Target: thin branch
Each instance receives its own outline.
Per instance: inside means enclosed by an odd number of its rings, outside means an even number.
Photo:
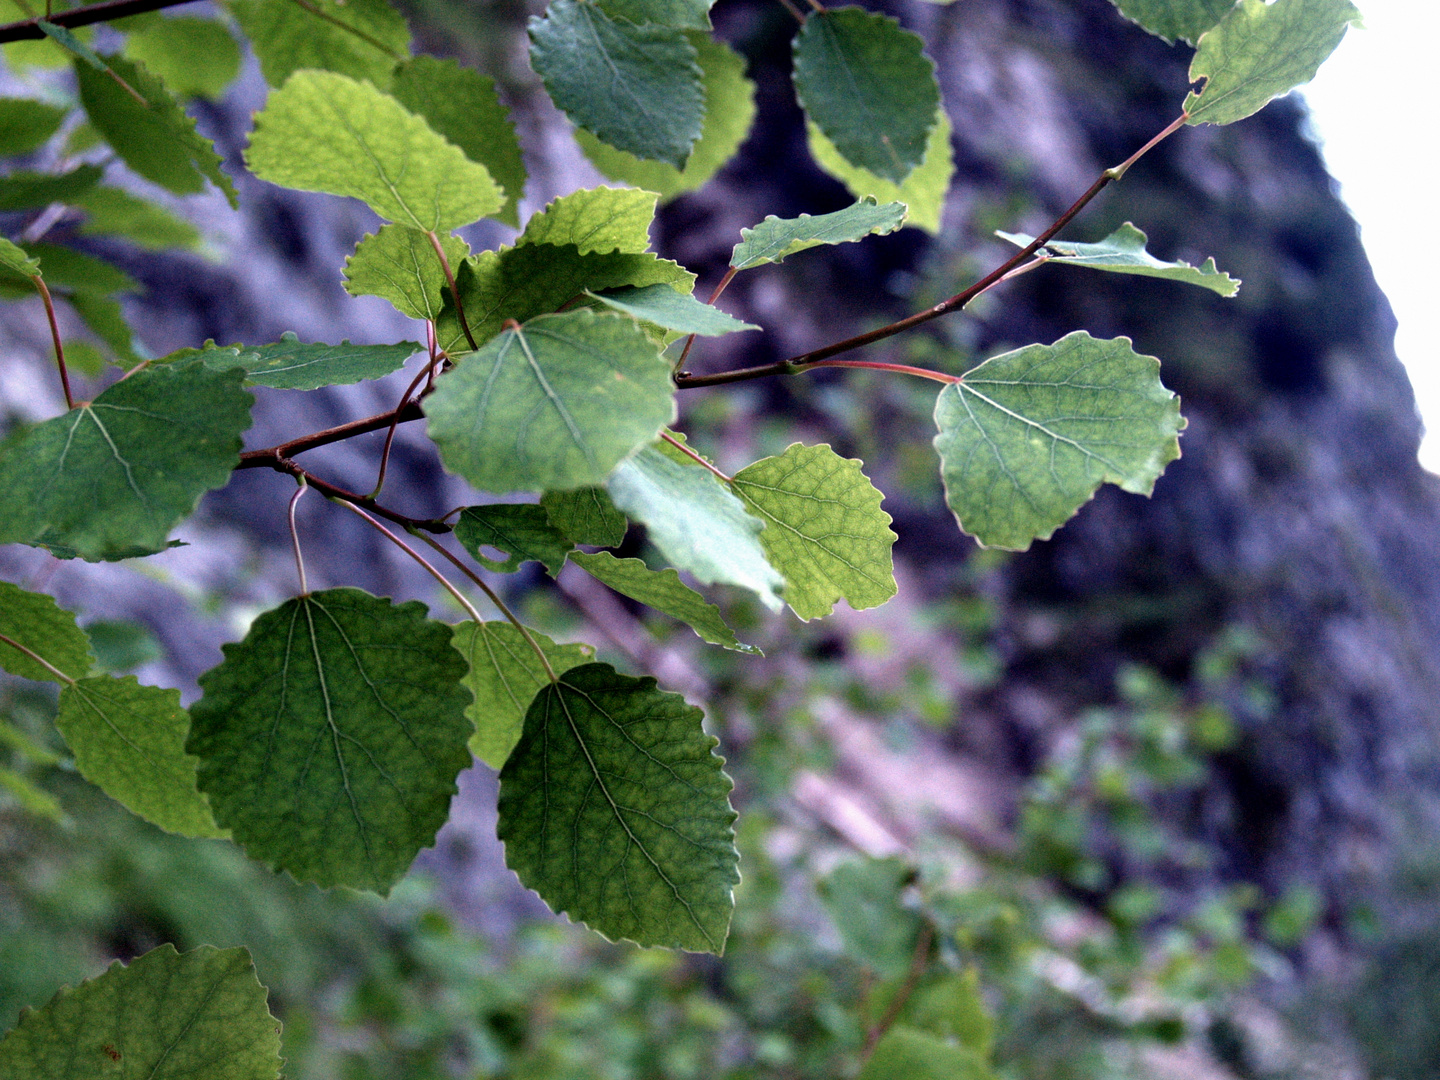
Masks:
[[[51,332],[57,365],[68,409],[73,409],[74,405],[62,343],[51,295],[41,276],[37,273],[31,280],[43,300]]]
[[[456,307],[457,316],[464,335],[472,350],[477,352],[478,346],[469,326],[453,272],[438,236],[433,230],[428,230],[426,234],[439,260]]]
[[[293,0],[296,5],[325,21],[337,26],[380,51],[398,63],[407,60],[408,56],[394,49],[377,38],[362,30],[346,23],[306,0]]]
[[[719,479],[728,485],[732,485],[734,481],[711,463],[683,442],[676,439],[667,432],[662,430],[660,434],[660,438],[708,470]]]
[[[934,940],[933,926],[926,920],[918,936],[910,967],[904,982],[897,990],[880,1022],[870,1029],[866,1036],[863,1057],[869,1058],[879,1041],[894,1023],[928,966],[930,950]]]
[[[431,372],[438,359],[433,350],[433,330],[429,341],[432,346],[429,361],[415,377],[406,389],[397,405],[383,445],[381,459],[376,484],[369,497],[373,499],[379,495],[384,483],[392,444],[398,425],[398,419],[401,411],[405,406],[421,381]]]
[[[803,26],[805,21],[805,16],[791,0],[778,0],[794,18]]]
[[[196,2],[196,0],[107,0],[107,2],[88,5],[53,14],[45,21],[71,29]],[[0,26],[0,43],[28,40],[41,40],[46,36],[37,24],[41,19],[32,18]]]
[[[857,360],[832,360],[821,361],[808,365],[805,370],[830,367],[869,369],[912,375],[943,383],[950,384],[961,382],[961,377],[920,367],[891,363]]]
[[[241,453],[237,469],[258,468],[276,468],[276,461],[289,458],[300,453],[402,423],[423,419],[424,414],[418,401],[407,403],[400,408],[303,436],[275,446]]]
[[[271,454],[264,458],[252,459],[255,463],[247,466],[243,461],[241,467],[269,467],[278,472],[301,479],[332,500],[355,504],[408,529],[417,529],[438,533],[450,532],[452,527],[442,521],[412,518],[379,505],[373,498],[347,490],[320,478],[294,461],[281,455]]]
[[[299,486],[289,502],[287,515],[301,596],[310,595],[296,521],[296,509],[298,502],[309,488],[303,475],[299,480]]]
[[[465,596],[427,560],[410,546],[362,510],[350,503],[341,502],[341,505],[355,513],[412,558],[439,582],[461,605],[477,623],[481,621],[478,612]]]
[[[63,682],[74,685],[76,680],[60,670],[30,649],[4,634],[0,632],[0,644],[7,645],[17,650],[45,668]]]

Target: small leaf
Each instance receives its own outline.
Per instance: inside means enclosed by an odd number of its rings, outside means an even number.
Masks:
[[[883,604],[897,592],[890,551],[897,537],[888,527],[892,518],[881,509],[882,495],[863,474],[860,461],[841,458],[827,445],[807,447],[795,442],[781,456],[762,459],[734,475],[734,489],[752,513],[767,525],[759,540],[769,562],[786,578],[785,600],[803,621],[830,615],[836,599],[844,598],[855,611]]]
[[[32,429],[0,450],[0,541],[60,546],[90,560],[125,558],[164,549],[169,531],[192,511],[203,493],[226,484],[238,458],[242,433],[249,425],[252,396],[240,389],[239,373],[151,366],[113,385],[98,397]]]
[[[140,291],[140,285],[130,276],[111,264],[93,256],[62,245],[38,242],[29,246],[30,254],[41,261],[46,282],[52,290],[57,288],[76,293],[91,293],[104,296],[116,293]]]
[[[469,746],[473,754],[496,771],[502,768],[520,737],[525,714],[537,692],[550,681],[530,645],[515,627],[507,622],[477,623],[469,620],[455,626],[452,643],[470,665],[470,671],[462,683],[474,694],[474,703],[465,713],[476,725]],[[593,659],[594,648],[583,644],[560,645],[536,630],[529,631],[557,675]]]
[[[546,511],[550,524],[574,543],[610,547],[618,546],[624,541],[628,525],[627,519],[614,505],[606,491],[599,487],[583,487],[569,491],[547,491],[541,496],[540,505]]]
[[[68,202],[74,200],[96,185],[103,175],[103,169],[92,165],[83,165],[64,173],[53,174],[24,171],[16,171],[0,179],[0,212],[46,206],[53,202]]]
[[[367,80],[382,90],[389,89],[396,60],[410,55],[410,32],[403,16],[385,0],[307,0],[304,7],[292,0],[229,0],[228,5],[245,33],[259,61],[263,76],[270,86],[280,86],[298,69],[329,70],[357,80]]]
[[[902,903],[901,892],[914,876],[914,870],[897,858],[873,858],[862,861],[844,863],[819,883],[820,898],[840,933],[846,953],[885,979],[902,977],[910,967],[923,922],[922,916]]]
[[[1189,72],[1190,82],[1205,82],[1200,93],[1189,92],[1183,105],[1189,124],[1230,124],[1261,110],[1271,99],[1312,80],[1319,66],[1340,43],[1349,25],[1360,25],[1360,13],[1349,0],[1243,0],[1200,38]]]
[[[122,805],[166,831],[192,837],[213,838],[228,835],[216,826],[206,800],[196,788],[197,759],[184,751],[190,720],[180,705],[179,690],[140,685],[132,675],[119,678],[103,675],[79,680],[63,687],[56,724],[72,751],[81,774]]]
[[[1183,261],[1165,262],[1156,258],[1146,251],[1147,235],[1127,221],[1114,232],[1098,243],[1082,243],[1052,240],[1041,249],[1053,262],[1087,267],[1114,272],[1170,279],[1206,288],[1224,297],[1233,297],[1238,292],[1241,282],[1218,270],[1212,256],[1199,268]],[[1032,242],[1032,236],[996,231],[999,237],[1023,248]]]
[[[104,58],[109,67],[148,102],[148,108],[143,106],[108,75],[80,62],[75,65],[80,99],[93,125],[128,166],[141,176],[179,195],[203,192],[207,178],[223,192],[233,208],[239,205],[233,183],[222,170],[212,142],[195,131],[195,120],[187,115],[158,78],[140,65],[117,55]]]
[[[1171,42],[1178,39],[1193,45],[1204,32],[1213,26],[1235,6],[1235,0],[1112,0],[1121,13],[1150,33]]]
[[[16,98],[0,99],[0,157],[17,156],[30,153],[42,146],[56,133],[67,114],[67,110],[40,101]]]
[[[427,236],[423,233],[403,225],[389,224],[358,242],[355,252],[346,259],[344,288],[353,296],[374,295],[384,298],[409,317],[429,321],[438,319],[444,306],[448,287],[442,267]],[[470,253],[469,245],[458,237],[446,235],[439,238],[453,271]]]
[[[718,741],[703,732],[701,712],[676,694],[659,691],[653,678],[630,678],[603,663],[574,667],[540,690],[526,714],[522,736],[501,773],[498,835],[505,845],[507,864],[552,907],[614,940],[629,939],[639,944],[720,953],[723,949],[739,878],[729,795],[732,785],[713,749]]]
[[[613,19],[595,4],[568,0],[554,0],[543,17],[529,20],[531,62],[555,104],[574,122],[610,145],[640,158],[665,162],[680,170],[703,129],[704,99],[696,50],[682,29],[649,24],[638,26],[625,19]]]
[[[705,641],[735,651],[760,655],[760,649],[739,642],[734,633],[724,622],[719,609],[683,583],[672,567],[658,572],[649,569],[642,560],[632,558],[620,559],[607,552],[593,553],[571,552],[570,559],[612,589],[685,623]]]
[[[330,72],[309,70],[295,73],[269,97],[265,108],[257,116],[246,159],[256,176],[282,186],[354,197],[365,201],[380,217],[423,231],[445,233],[499,211],[506,199],[484,166],[469,160],[464,153],[430,128],[426,122],[371,85]]]
[[[244,948],[220,949],[205,945],[181,954],[165,943],[125,965],[116,960],[104,974],[72,988],[62,988],[42,1009],[22,1009],[18,1025],[0,1040],[0,1074],[8,1080],[92,1080],[101,1076],[144,1077],[148,1080],[275,1080],[281,1072],[280,1025],[267,1009],[265,988],[258,982],[249,954]]]
[[[808,119],[815,123],[849,163],[900,185],[923,160],[941,100],[932,61],[924,55],[921,38],[901,28],[895,19],[853,7],[809,13],[794,43],[794,86]]]
[[[647,447],[617,466],[606,485],[617,508],[646,527],[651,540],[670,564],[693,575],[702,584],[725,583],[752,589],[772,611],[783,606],[779,593],[785,580],[767,560],[758,538],[765,525],[747,512],[740,500],[706,469],[679,464],[654,447]]]
[[[461,684],[467,666],[450,644],[451,627],[426,618],[425,606],[417,602],[398,604],[347,587],[300,596],[257,618],[243,642],[224,646],[225,661],[199,679],[204,695],[193,707],[187,750],[200,758],[199,788],[208,795],[215,818],[253,858],[325,887],[340,884],[386,893],[446,820],[458,773],[469,764],[469,694]]]
[[[987,1009],[981,990],[978,968],[970,967],[961,973],[949,973],[937,981],[919,987],[907,1004],[904,1015],[909,1025],[943,1037],[952,1038],[988,1061],[993,1049],[995,1022]]]
[[[587,290],[587,294],[608,307],[637,319],[680,333],[714,336],[745,330],[759,330],[759,326],[741,321],[717,308],[677,292],[670,285],[659,284],[641,287],[627,287],[601,295]]]
[[[118,188],[110,187],[96,187],[70,201],[85,212],[87,217],[78,230],[81,236],[112,235],[120,236],[148,250],[172,248],[198,249],[202,235],[195,226],[156,204]]]
[[[219,98],[240,72],[241,56],[239,46],[223,24],[214,20],[189,17],[158,18],[153,25],[129,33],[124,48],[126,57],[145,65],[174,93],[183,98],[198,97],[214,100]]]
[[[602,187],[577,191],[553,200],[530,218],[517,244],[575,245],[579,254],[645,253],[650,245],[649,228],[655,216],[657,195],[650,191]]]
[[[1184,426],[1176,397],[1159,382],[1159,361],[1135,353],[1128,338],[1098,340],[1079,330],[1050,345],[1033,345],[989,359],[943,390],[936,403],[937,448],[948,503],[961,527],[985,546],[1025,551],[1033,539],[1047,539],[1107,481],[1127,491],[1148,495],[1165,465],[1179,457],[1178,433]]]
[[[535,504],[493,504],[465,508],[455,526],[455,537],[482,566],[498,572],[514,572],[526,561],[533,560],[541,562],[553,578],[559,573],[573,544],[550,523],[545,509]],[[511,557],[499,563],[483,555],[480,549],[487,546],[498,549]]]
[[[92,661],[89,641],[77,625],[73,614],[60,608],[52,598],[43,594],[29,592],[7,582],[0,581],[0,633],[24,646],[73,679],[83,678],[90,670]],[[24,678],[40,681],[58,681],[53,673],[23,653],[0,641],[0,668]]]
[[[875,199],[866,197],[844,210],[817,216],[803,214],[793,219],[780,219],[772,215],[753,228],[741,230],[742,242],[733,249],[730,266],[738,270],[744,270],[766,263],[779,263],[792,254],[818,246],[858,241],[870,235],[885,235],[901,227],[906,217],[906,206],[898,201],[877,206]]]
[[[749,133],[756,113],[754,83],[745,77],[745,59],[723,43],[712,40],[708,34],[692,32],[686,35],[696,50],[701,71],[705,113],[700,136],[681,170],[660,161],[644,160],[610,146],[580,127],[574,133],[580,148],[600,172],[611,179],[658,193],[663,202],[704,185],[734,156]]]
[[[689,295],[696,277],[678,265],[649,253],[580,254],[574,244],[558,245],[527,243],[511,248],[481,252],[460,264],[456,272],[457,284],[472,333],[481,346],[500,331],[508,319],[523,323],[584,298],[585,291],[665,283]],[[450,353],[465,352],[469,347],[459,325],[450,297],[437,329],[438,344]]]
[[[899,185],[849,163],[813,122],[807,125],[808,143],[811,154],[823,170],[843,183],[856,198],[869,197],[881,202],[900,202],[908,207],[904,225],[939,235],[943,208],[955,167],[951,142],[952,126],[943,106],[937,112],[936,123],[930,134],[922,163]]]
[[[26,278],[41,276],[41,270],[38,260],[7,239],[0,237],[0,267],[10,270]]]
[[[481,490],[497,492],[576,488],[603,482],[618,462],[653,438],[674,416],[674,389],[668,364],[632,320],[582,310],[532,319],[524,327],[508,330],[439,379],[424,404],[431,434],[447,467]]]
[[[872,1055],[861,1070],[858,1080],[994,1080],[994,1074],[981,1056],[971,1049],[953,1045],[939,1038],[903,1025],[894,1025],[878,1042]]]
[[[238,345],[218,348],[209,342],[203,349],[183,349],[164,359],[170,362],[198,359],[207,367],[215,371],[242,370],[246,373],[245,385],[285,389],[310,390],[324,386],[349,384],[382,377],[401,368],[409,357],[423,350],[416,342],[402,342],[392,345],[353,345],[345,340],[339,345],[301,343],[293,332],[285,332],[279,342],[258,346]]]
[[[613,18],[626,20],[635,24],[651,23],[700,31],[709,31],[712,25],[708,14],[714,0],[597,0],[601,8]]]
[[[430,127],[463,151],[467,158],[484,166],[506,193],[505,204],[492,215],[501,222],[519,227],[518,203],[524,192],[527,176],[513,122],[496,93],[494,80],[448,59],[419,56],[396,67],[391,93],[405,108],[426,120]]]

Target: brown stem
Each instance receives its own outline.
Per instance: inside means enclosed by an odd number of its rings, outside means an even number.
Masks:
[[[456,312],[464,335],[472,350],[477,352],[478,346],[468,324],[463,305],[450,264],[437,235],[433,230],[428,230],[426,234],[439,260],[456,306]]]
[[[296,521],[296,509],[298,502],[308,489],[305,477],[300,477],[298,489],[289,502],[287,514],[301,597],[310,595]]]
[[[353,492],[321,479],[289,458],[271,451],[263,451],[268,456],[242,461],[241,467],[269,467],[278,472],[301,479],[329,498],[359,506],[408,529],[419,529],[435,533],[445,533],[451,531],[451,526],[441,521],[413,518],[391,510],[378,504],[372,497]]]
[[[739,269],[731,265],[711,294],[707,303],[713,306],[737,273]],[[694,344],[697,335],[691,333],[688,338],[680,356],[675,365],[675,369],[678,373],[682,368]]]
[[[778,0],[794,18],[803,26],[805,21],[805,16],[791,0]]]
[[[68,409],[74,409],[74,403],[66,366],[63,347],[51,295],[41,276],[37,273],[31,280],[43,300],[51,332],[57,365]]]
[[[929,954],[934,938],[933,926],[927,921],[923,925],[917,939],[911,963],[905,981],[897,990],[880,1022],[870,1029],[866,1037],[863,1054],[866,1059],[871,1055],[879,1041],[893,1024],[913,992],[929,963]]]
[[[948,384],[962,382],[962,377],[914,366],[890,363],[858,360],[837,360],[832,359],[817,362],[808,366],[807,370],[811,368],[834,367],[868,369],[912,375]]]
[[[119,19],[127,16],[179,6],[197,0],[108,0],[106,2],[83,6],[54,14],[44,21],[71,29]],[[28,40],[41,40],[46,36],[38,24],[40,19],[33,18],[0,25],[0,43]]]
[[[276,460],[287,459],[302,452],[386,428],[394,424],[409,422],[425,418],[419,401],[411,401],[395,410],[350,422],[294,439],[276,446],[242,453],[237,469],[258,468],[274,468]]]
[[[30,649],[4,634],[0,632],[0,644],[7,645],[15,649],[45,668],[62,681],[71,685],[75,684],[76,680],[63,672]]]
[[[438,359],[432,351],[429,361],[407,387],[394,411],[392,420],[388,428],[382,451],[382,455],[375,487],[370,494],[371,499],[379,495],[384,483],[391,448],[398,425],[400,413],[421,381],[431,372]],[[433,332],[430,339],[433,346]]]
[[[663,430],[660,434],[660,438],[701,465],[723,482],[729,485],[734,483],[733,479],[725,474],[682,441],[676,439],[667,432]]]

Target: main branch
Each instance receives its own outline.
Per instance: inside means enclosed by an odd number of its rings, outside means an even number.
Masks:
[[[56,25],[71,29],[196,2],[196,0],[107,0],[107,2],[88,5],[49,15],[46,21]],[[0,25],[0,44],[25,40],[40,40],[47,37],[38,24],[41,19],[33,18]]]

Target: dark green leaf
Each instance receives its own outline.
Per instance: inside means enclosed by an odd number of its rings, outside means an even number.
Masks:
[[[608,307],[637,319],[677,332],[705,336],[717,336],[737,331],[758,330],[759,326],[743,322],[717,308],[675,291],[670,285],[657,284],[638,288],[628,287],[605,294],[586,293]]]
[[[902,904],[902,891],[914,875],[913,869],[897,858],[873,858],[862,861],[842,864],[819,884],[820,897],[841,935],[847,953],[883,978],[896,978],[904,975],[910,967],[923,922],[922,915]]]
[[[67,110],[43,102],[27,99],[8,98],[0,100],[0,158],[27,154],[39,148],[55,134],[67,114]]]
[[[24,646],[73,679],[82,678],[89,673],[92,662],[89,641],[78,627],[73,614],[60,608],[50,596],[26,591],[8,582],[0,582],[0,633]],[[42,681],[59,681],[53,673],[29,657],[0,641],[0,668],[25,678]]]
[[[947,500],[962,529],[987,546],[1026,551],[1033,539],[1047,539],[1091,497],[1102,482],[1114,482],[1127,491],[1148,495],[1165,465],[1179,457],[1178,432],[1184,427],[1177,398],[1159,382],[1159,361],[1135,353],[1128,338],[1098,340],[1078,330],[1052,345],[1033,345],[989,359],[940,392],[934,416],[940,433],[935,438]]]
[[[67,301],[92,333],[109,347],[116,356],[128,363],[134,363],[140,360],[135,348],[133,332],[124,316],[123,310],[119,302],[107,296],[77,290],[66,297]]]
[[[22,1010],[18,1026],[0,1040],[0,1074],[7,1080],[92,1080],[107,1076],[153,1080],[275,1080],[281,1069],[279,1024],[267,1009],[265,988],[258,981],[248,952],[242,948],[220,950],[206,945],[181,954],[167,943],[124,965],[116,960],[104,974],[72,988],[62,988],[43,1008]]]
[[[640,158],[665,162],[682,169],[703,128],[704,100],[696,50],[682,29],[649,24],[638,26],[624,19],[613,19],[595,4],[568,0],[554,0],[543,17],[530,20],[531,62],[555,104],[577,124],[610,145]]]
[[[88,254],[61,245],[39,242],[29,246],[30,255],[40,260],[46,282],[52,290],[59,288],[75,293],[85,293],[106,296],[116,293],[141,291],[139,284],[127,274],[111,264]]]
[[[506,863],[553,907],[612,939],[716,953],[722,952],[733,907],[733,889],[739,878],[728,794],[732,785],[713,749],[718,741],[703,732],[701,712],[677,695],[657,690],[655,679],[625,677],[606,664],[592,663],[573,668],[540,690],[526,714],[522,736],[501,773],[498,834],[506,847]]]
[[[709,12],[714,0],[598,0],[599,6],[610,16],[637,24],[651,23],[700,31],[711,30]]]
[[[1220,20],[1235,4],[1235,0],[1112,0],[1124,15],[1150,33],[1169,41],[1180,39],[1193,45],[1202,34]]]
[[[730,628],[725,624],[718,608],[682,582],[674,569],[668,568],[658,572],[648,568],[643,561],[634,558],[620,559],[607,552],[593,553],[571,552],[570,559],[612,589],[686,623],[705,641],[739,652],[759,654],[759,649],[739,642]]]
[[[550,523],[545,509],[535,504],[493,504],[465,508],[455,526],[456,538],[476,560],[489,569],[500,572],[514,572],[527,560],[541,561],[552,577],[559,573],[573,544]],[[492,560],[481,553],[481,547],[495,548],[511,557],[503,562]]]
[[[502,769],[520,736],[525,715],[537,692],[550,680],[526,638],[508,622],[477,623],[469,621],[455,625],[452,643],[470,664],[470,672],[462,682],[474,694],[474,703],[465,713],[476,725],[469,746],[474,755],[496,770]],[[593,659],[594,648],[583,644],[560,645],[537,631],[528,631],[557,675]]]
[[[734,475],[734,487],[750,511],[767,525],[759,540],[769,562],[786,578],[785,600],[803,621],[830,615],[836,600],[842,598],[858,611],[883,604],[897,592],[890,552],[897,536],[888,528],[891,518],[881,507],[882,495],[863,474],[860,461],[841,458],[827,445],[807,447],[795,442],[781,456],[762,459]]]
[[[199,788],[208,795],[215,817],[254,858],[324,887],[339,884],[386,893],[445,821],[457,774],[469,764],[469,693],[461,684],[467,665],[451,645],[451,627],[426,618],[425,606],[417,602],[398,604],[343,587],[296,598],[257,618],[243,642],[224,646],[225,662],[199,679],[204,695],[193,707],[188,751],[200,757]]]
[[[873,1053],[859,1074],[859,1080],[993,1080],[994,1075],[984,1060],[971,1049],[954,1045],[933,1036],[902,1025],[895,1025],[879,1040]]]
[[[1200,268],[1181,261],[1165,262],[1154,257],[1146,249],[1147,235],[1127,221],[1117,230],[1098,243],[1082,243],[1052,240],[1040,250],[1052,261],[1113,272],[1164,278],[1206,288],[1224,297],[1232,297],[1238,292],[1241,282],[1218,270],[1212,256]],[[998,236],[1023,248],[1032,242],[1033,236],[996,231]]]
[[[142,624],[126,620],[96,620],[86,624],[84,630],[96,658],[95,667],[100,671],[116,674],[127,672],[142,665],[164,658],[166,652],[152,632]]]
[[[222,190],[233,207],[239,205],[232,180],[222,171],[211,141],[196,133],[194,119],[187,115],[160,81],[145,68],[117,55],[105,60],[124,81],[146,99],[150,107],[143,107],[108,75],[83,64],[75,65],[80,97],[91,122],[128,166],[140,175],[177,194],[195,194],[203,191],[206,178]]]
[[[922,163],[899,185],[849,163],[814,123],[807,124],[808,144],[812,155],[823,170],[841,181],[856,198],[870,197],[882,203],[901,202],[908,208],[904,224],[934,234],[939,234],[943,209],[955,165],[951,143],[952,125],[943,108],[938,109],[936,123],[930,134]]]
[[[440,262],[427,235],[407,226],[391,224],[363,238],[346,261],[344,287],[352,296],[375,295],[387,300],[403,313],[413,318],[431,321],[438,319],[443,308],[448,285]],[[447,235],[439,238],[453,271],[469,254],[469,245],[458,237]]]
[[[382,377],[400,368],[408,358],[422,349],[417,343],[407,342],[390,345],[352,345],[347,340],[338,345],[301,343],[293,332],[285,332],[280,341],[266,345],[217,347],[210,343],[201,349],[184,349],[164,359],[171,362],[199,359],[206,367],[219,371],[239,369],[246,373],[246,384],[282,389],[310,390],[323,386],[348,384]]]
[[[601,487],[585,487],[570,491],[546,491],[539,500],[553,526],[574,543],[610,547],[617,546],[624,541],[628,525],[627,518],[616,509],[607,492]]]
[[[553,200],[541,211],[531,216],[517,244],[574,245],[580,255],[618,253],[643,254],[650,246],[649,230],[655,216],[657,196],[651,191],[602,187],[577,191]]]
[[[906,218],[906,206],[899,202],[877,205],[874,199],[866,197],[844,210],[817,216],[803,214],[793,219],[781,219],[772,215],[753,228],[741,230],[742,241],[733,248],[730,265],[738,271],[768,263],[779,263],[792,254],[818,246],[858,241],[870,235],[885,235],[901,227]]]
[[[794,43],[794,85],[805,112],[849,163],[900,185],[923,160],[941,101],[932,61],[923,54],[921,38],[901,28],[895,19],[851,7],[809,13]]]
[[[63,821],[63,811],[58,800],[14,770],[7,767],[0,767],[0,788],[12,797],[24,812],[58,822]],[[4,738],[9,729],[0,724],[0,741]],[[3,1039],[0,1039],[0,1053],[3,1053]]]
[[[381,217],[423,231],[446,233],[498,211],[506,199],[484,166],[473,161],[391,97],[369,85],[332,72],[310,70],[294,73],[279,90],[271,92],[265,109],[257,115],[246,160],[259,178],[284,186],[360,198]]]
[[[581,310],[533,319],[523,327],[505,331],[478,352],[464,357],[454,370],[440,377],[424,405],[431,435],[446,465],[480,490],[497,492],[576,488],[601,483],[620,460],[650,440],[674,417],[674,389],[668,364],[643,332],[629,319]]]
[[[302,69],[326,70],[369,82],[383,90],[389,88],[396,60],[410,56],[410,31],[402,15],[385,0],[306,0],[306,8],[294,0],[229,0],[228,5],[245,33],[259,61],[264,78],[272,86],[281,86],[291,74]]]
[[[108,69],[106,62],[94,52],[87,42],[83,41],[69,28],[55,24],[44,19],[36,19],[36,25],[45,35],[93,69],[102,72]]]
[[[86,212],[86,219],[78,230],[81,235],[118,235],[150,250],[173,248],[198,249],[202,235],[192,224],[179,218],[159,205],[115,187],[97,187],[70,201]]]
[[[779,594],[785,580],[767,560],[758,538],[765,524],[745,511],[744,504],[709,471],[697,465],[681,465],[654,447],[646,447],[614,469],[607,486],[614,504],[632,519],[645,525],[650,539],[670,564],[693,575],[701,584],[728,583],[751,589],[774,611],[783,606]]]
[[[229,31],[217,20],[183,17],[157,19],[154,24],[128,34],[124,49],[125,56],[144,65],[164,82],[172,92],[183,98],[194,97],[218,99],[240,72],[241,60],[240,49]]]
[[[83,165],[62,174],[50,174],[24,171],[14,172],[0,179],[0,212],[46,206],[50,203],[72,201],[97,184],[103,174],[103,170],[94,165]]]
[[[1201,37],[1189,71],[1190,82],[1205,82],[1201,92],[1188,94],[1183,105],[1190,124],[1229,124],[1253,114],[1274,98],[1312,80],[1319,66],[1339,44],[1350,25],[1360,25],[1360,13],[1349,0],[1257,0],[1243,0]]]
[[[190,720],[180,705],[179,690],[140,685],[132,675],[119,678],[103,675],[83,679],[63,687],[56,724],[72,751],[81,774],[127,808],[164,830],[192,837],[213,838],[227,835],[215,825],[206,799],[196,788],[197,759],[184,752]]]
[[[391,92],[405,108],[426,120],[430,127],[462,150],[469,159],[485,166],[496,183],[504,187],[506,202],[493,216],[504,223],[519,227],[518,203],[524,192],[526,173],[514,127],[505,106],[498,100],[493,79],[446,59],[421,56],[397,66]]]

